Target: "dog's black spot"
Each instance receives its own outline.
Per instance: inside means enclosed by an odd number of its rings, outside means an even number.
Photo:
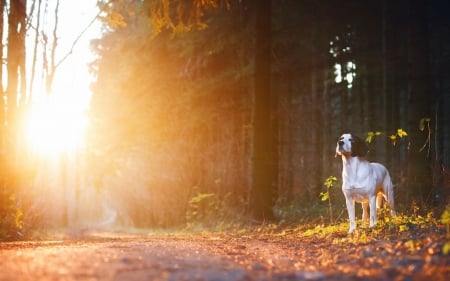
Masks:
[[[355,157],[364,157],[366,156],[368,152],[368,148],[365,142],[361,138],[352,135],[352,156]]]

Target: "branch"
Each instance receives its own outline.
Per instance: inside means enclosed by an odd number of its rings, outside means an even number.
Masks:
[[[55,69],[61,65],[71,54],[73,54],[74,49],[79,41],[86,32],[93,24],[97,19],[101,12],[98,12],[97,14],[82,31],[77,37],[72,44],[72,45],[68,53],[55,65]]]

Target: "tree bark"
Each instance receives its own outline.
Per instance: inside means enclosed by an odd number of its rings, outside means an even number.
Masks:
[[[37,7],[36,24],[34,41],[32,59],[32,63],[30,75],[31,75],[29,83],[29,88],[28,93],[30,100],[33,93],[33,89],[35,78],[36,73],[37,55],[38,48],[40,36],[39,34],[40,30],[41,17],[42,5],[42,0],[38,0]],[[36,5],[36,2],[34,2],[33,5]]]
[[[2,97],[0,100],[0,150],[3,151],[4,147],[5,140],[4,139],[4,133],[5,117],[6,119],[5,112],[5,107],[6,105],[3,97],[4,95],[4,89],[2,84],[0,87],[0,92]],[[3,37],[5,24],[4,19],[5,8],[6,4],[6,0],[0,0],[0,38],[1,46],[4,46]],[[0,81],[3,81],[3,58],[2,60],[0,64]],[[3,48],[0,48],[0,57],[1,59],[4,55]]]
[[[25,47],[26,19],[26,0],[12,0],[10,3],[10,10],[8,22],[8,38],[7,53],[8,51],[7,64],[8,77],[7,84],[7,123],[12,126],[15,119],[19,98],[22,98],[25,93]]]
[[[409,3],[408,24],[408,48],[407,52],[408,60],[408,83],[407,87],[408,99],[408,133],[411,140],[408,163],[408,173],[409,187],[416,197],[420,197],[424,200],[430,190],[424,190],[424,188],[432,186],[428,164],[425,152],[419,153],[420,148],[425,140],[424,134],[419,131],[419,122],[421,118],[430,117],[431,100],[428,90],[430,89],[429,76],[429,62],[428,57],[429,53],[428,44],[427,15],[428,5],[419,1],[412,1]]]
[[[273,218],[274,193],[276,181],[276,175],[277,163],[273,162],[276,151],[274,148],[274,130],[271,118],[271,111],[272,107],[271,103],[270,78],[270,45],[271,38],[270,34],[271,26],[271,0],[254,0],[251,7],[254,11],[256,32],[253,91],[254,99],[252,116],[253,126],[252,186],[250,194],[250,209],[252,214],[255,218],[264,220]]]

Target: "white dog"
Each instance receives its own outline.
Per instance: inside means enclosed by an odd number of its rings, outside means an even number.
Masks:
[[[367,220],[368,213],[367,208],[369,205],[370,209],[369,226],[372,227],[375,225],[377,218],[377,210],[381,205],[383,196],[386,200],[391,211],[391,215],[395,217],[394,204],[394,194],[393,187],[389,173],[384,165],[377,163],[370,163],[364,158],[367,153],[367,147],[364,141],[357,137],[350,134],[343,134],[338,140],[336,148],[336,156],[341,156],[343,164],[342,177],[343,182],[342,186],[342,190],[345,196],[347,209],[350,222],[350,226],[349,233],[351,233],[356,229],[355,214],[355,201],[362,203],[363,213],[362,220]]]

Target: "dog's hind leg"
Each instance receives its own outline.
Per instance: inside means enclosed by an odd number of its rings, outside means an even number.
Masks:
[[[387,202],[389,206],[391,214],[391,216],[396,216],[394,200],[394,193],[392,183],[388,191]]]
[[[384,196],[386,200],[390,210],[391,214],[391,216],[396,216],[394,200],[394,188],[391,180],[389,176],[385,178],[385,194]]]
[[[381,192],[380,191],[377,195],[376,208],[379,209],[382,207],[382,204],[383,196],[387,202],[387,200],[386,195]]]
[[[369,204],[368,202],[363,202],[361,203],[362,207],[362,212],[363,210],[362,216],[362,220],[364,221],[368,221],[369,219],[369,214],[368,210]]]
[[[377,219],[377,214],[376,203],[377,197],[376,199],[375,195],[374,195],[369,197],[369,202],[370,214],[370,218],[369,227],[374,227],[376,223]]]

